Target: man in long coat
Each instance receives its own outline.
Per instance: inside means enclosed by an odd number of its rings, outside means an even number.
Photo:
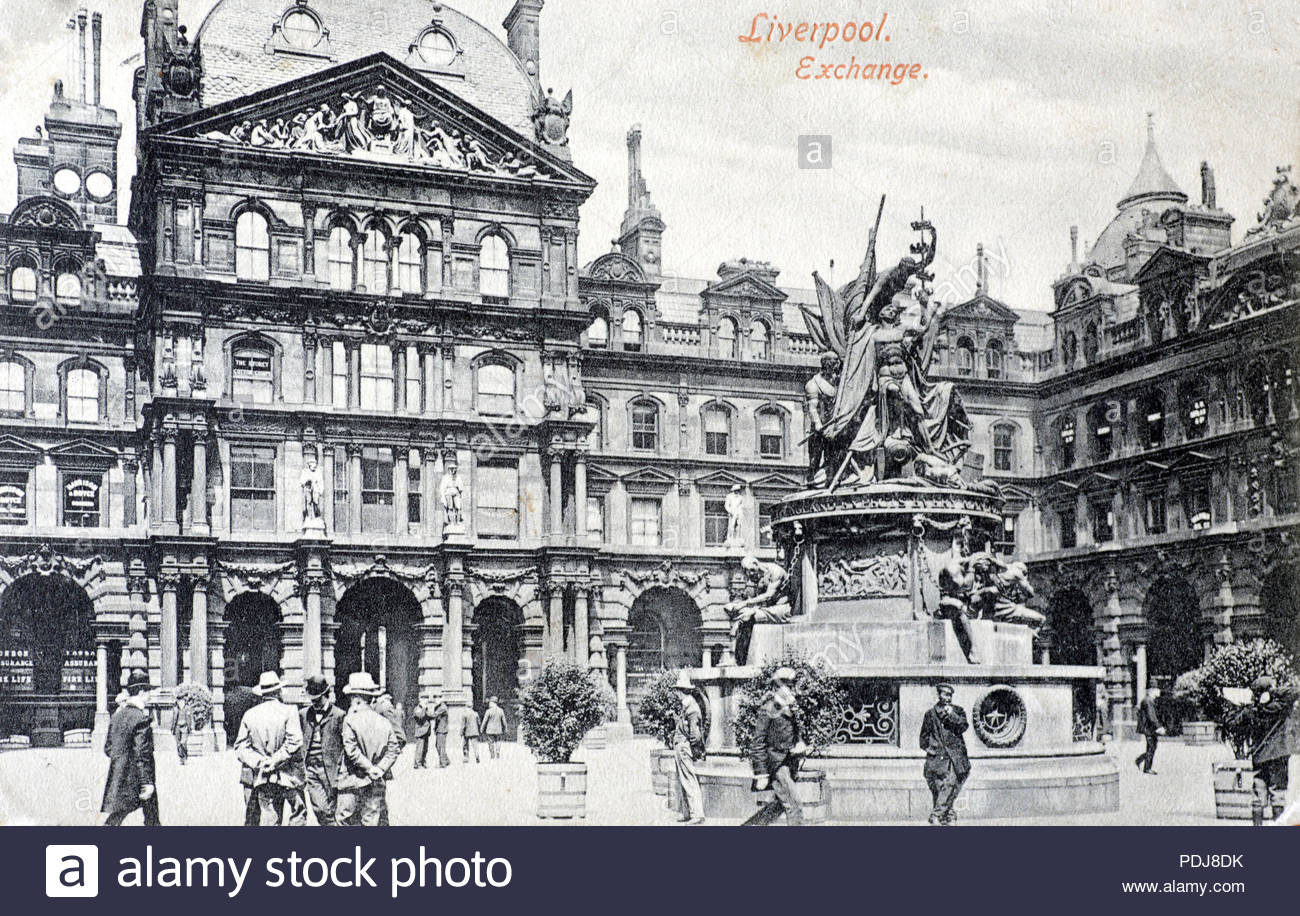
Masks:
[[[343,759],[340,766],[336,820],[339,825],[381,826],[388,821],[386,781],[391,779],[391,769],[400,754],[401,747],[392,724],[373,709],[372,703],[381,691],[367,672],[351,674],[343,692],[349,698],[350,706],[342,725]]]
[[[488,705],[483,714],[481,730],[488,743],[489,755],[491,759],[498,759],[500,755],[499,743],[503,738],[506,730],[507,720],[496,696],[491,696],[488,701]]]
[[[1161,692],[1156,688],[1150,688],[1138,706],[1136,728],[1139,734],[1144,735],[1146,744],[1144,752],[1135,759],[1135,765],[1144,773],[1154,775],[1153,765],[1159,737],[1164,734],[1165,730],[1160,721],[1156,705]]]
[[[793,689],[797,675],[792,668],[782,667],[773,674],[773,694],[758,711],[750,750],[756,790],[772,789],[774,797],[742,826],[766,826],[772,824],[785,810],[789,826],[800,826],[803,822],[802,805],[797,795],[796,782],[799,765],[808,748],[800,738],[798,723],[794,713],[795,697]]]
[[[927,756],[923,773],[932,795],[933,805],[928,823],[938,825],[950,825],[954,819],[953,807],[962,786],[970,773],[970,766],[964,736],[969,724],[965,710],[953,704],[954,688],[948,684],[939,684],[936,688],[938,701],[924,714],[919,741]]]
[[[160,826],[159,807],[155,782],[154,748],[151,718],[144,707],[150,685],[147,672],[136,670],[130,674],[126,687],[128,698],[116,711],[110,720],[105,745],[105,752],[110,762],[101,811],[107,814],[104,826],[119,826],[128,814],[142,807],[145,826]]]
[[[342,757],[341,725],[345,713],[332,702],[330,682],[320,675],[307,677],[306,689],[310,705],[301,712],[306,796],[320,826],[334,826],[337,801],[336,785]]]
[[[235,747],[238,760],[253,773],[253,796],[260,812],[260,825],[280,824],[284,808],[288,806],[290,826],[303,826],[306,822],[306,805],[303,796],[304,776],[301,752],[303,744],[300,715],[297,708],[279,701],[282,685],[275,671],[262,674],[256,692],[264,701],[248,711],[241,722]]]

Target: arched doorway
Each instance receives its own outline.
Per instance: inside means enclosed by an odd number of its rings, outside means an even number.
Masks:
[[[1300,670],[1300,565],[1284,564],[1277,567],[1265,577],[1260,594],[1260,608],[1262,613],[1264,636],[1277,642],[1290,652],[1296,665]]]
[[[1181,732],[1181,724],[1177,716],[1177,704],[1173,701],[1172,688],[1178,676],[1199,666],[1205,657],[1200,632],[1200,610],[1198,597],[1193,587],[1179,575],[1166,575],[1158,578],[1147,593],[1144,610],[1147,626],[1147,668],[1149,684],[1160,688],[1162,693],[1157,705],[1163,721],[1173,735]]]
[[[1054,664],[1091,666],[1097,664],[1096,646],[1093,631],[1093,612],[1086,595],[1076,587],[1066,587],[1056,592],[1052,597],[1048,612],[1048,622],[1051,632],[1051,660]]]
[[[414,595],[402,583],[386,578],[371,578],[357,583],[346,592],[336,607],[336,621],[339,626],[335,649],[335,681],[340,690],[352,673],[366,671],[380,684],[388,688],[407,716],[413,713],[419,699],[419,664],[420,646],[416,628],[421,619],[421,607]]]
[[[282,673],[282,653],[279,606],[270,596],[259,592],[246,592],[237,596],[226,605],[224,616],[227,626],[224,653],[224,725],[230,746],[235,742],[243,714],[260,700],[251,692],[261,673],[271,671]]]
[[[96,649],[93,628],[94,606],[83,589],[67,576],[32,574],[16,579],[0,597],[0,734],[29,735],[33,746],[59,746],[65,730],[93,727],[95,710]]]
[[[700,666],[702,659],[701,614],[694,602],[682,590],[671,588],[653,588],[643,593],[634,603],[629,613],[629,633],[627,653],[627,683],[628,701],[635,722],[640,699],[664,670]]]
[[[520,660],[524,658],[523,615],[518,605],[507,598],[495,596],[482,601],[474,611],[473,620],[475,627],[472,655],[473,703],[480,716],[490,697],[496,696],[507,717],[506,739],[511,739],[516,734],[517,718],[517,694]]]

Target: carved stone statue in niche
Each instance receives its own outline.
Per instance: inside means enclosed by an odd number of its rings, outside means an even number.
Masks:
[[[200,332],[192,338],[192,344],[190,370],[190,385],[192,390],[198,391],[205,390],[207,385],[206,373],[204,366],[204,340]]]
[[[733,485],[730,491],[725,498],[724,507],[728,517],[728,532],[725,544],[729,547],[745,547],[745,539],[743,533],[743,518],[745,506],[745,499],[740,485]]]
[[[159,376],[160,385],[164,388],[176,388],[178,384],[176,358],[176,338],[170,334],[165,334],[162,340],[161,366]]]
[[[440,487],[440,496],[444,512],[444,533],[463,533],[464,520],[463,522],[462,502],[463,486],[458,474],[458,470],[456,464],[448,464],[441,480]]]
[[[300,485],[303,497],[303,530],[324,530],[324,523],[322,505],[325,484],[323,476],[319,468],[317,455],[314,448],[307,448],[304,453],[304,466],[300,479]]]

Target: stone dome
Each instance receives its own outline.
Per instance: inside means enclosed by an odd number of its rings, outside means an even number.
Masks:
[[[502,39],[478,22],[436,0],[219,0],[205,19],[198,34],[203,63],[202,103],[206,108],[377,53],[387,53],[518,132],[531,137],[535,93],[534,82]]]

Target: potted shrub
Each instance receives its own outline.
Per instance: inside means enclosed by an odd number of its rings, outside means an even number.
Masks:
[[[759,711],[772,695],[772,676],[779,667],[790,667],[796,671],[794,712],[800,738],[808,747],[808,758],[815,758],[831,745],[839,728],[847,698],[838,680],[823,661],[814,662],[807,655],[787,651],[782,657],[765,663],[757,674],[742,684],[737,693],[737,712],[734,724],[736,742],[747,760],[752,759],[755,721]],[[810,823],[824,822],[829,817],[829,795],[824,772],[808,766],[806,760],[796,777],[796,789],[804,806],[805,822]],[[763,804],[771,798],[770,790],[759,794],[759,804]]]
[[[678,671],[664,671],[652,685],[639,704],[637,717],[639,726],[659,740],[662,746],[651,749],[651,765],[652,789],[656,795],[668,796],[675,777],[676,765],[672,747],[673,737],[682,708],[681,699],[672,686],[677,681]]]
[[[1274,679],[1279,694],[1294,694],[1299,688],[1290,654],[1275,641],[1258,639],[1247,643],[1236,643],[1218,648],[1197,671],[1199,686],[1194,700],[1207,719],[1215,725],[1223,739],[1233,750],[1236,760],[1231,763],[1212,764],[1215,792],[1216,816],[1227,819],[1250,819],[1253,766],[1249,758],[1254,731],[1222,693],[1225,688],[1249,690],[1258,677],[1267,675]]]
[[[520,699],[520,723],[522,739],[538,759],[538,816],[545,818],[582,818],[586,812],[587,764],[572,762],[572,755],[588,733],[602,722],[602,702],[600,692],[586,670],[570,662],[551,662],[546,665],[537,679],[522,692]]]
[[[1206,718],[1200,706],[1201,682],[1203,675],[1203,668],[1196,668],[1179,676],[1172,687],[1171,700],[1182,723],[1182,735],[1186,744],[1193,745],[1209,745],[1218,740],[1218,733],[1216,724]]]
[[[602,713],[602,722],[589,732],[584,742],[586,747],[593,750],[600,750],[608,747],[609,737],[607,723],[614,720],[617,714],[617,698],[615,692],[602,672],[592,670],[589,675],[599,693]]]
[[[186,683],[177,687],[174,694],[175,716],[189,715],[190,724],[186,746],[189,755],[200,756],[211,751],[215,751],[215,737],[212,732],[213,699],[211,694],[202,684]]]

